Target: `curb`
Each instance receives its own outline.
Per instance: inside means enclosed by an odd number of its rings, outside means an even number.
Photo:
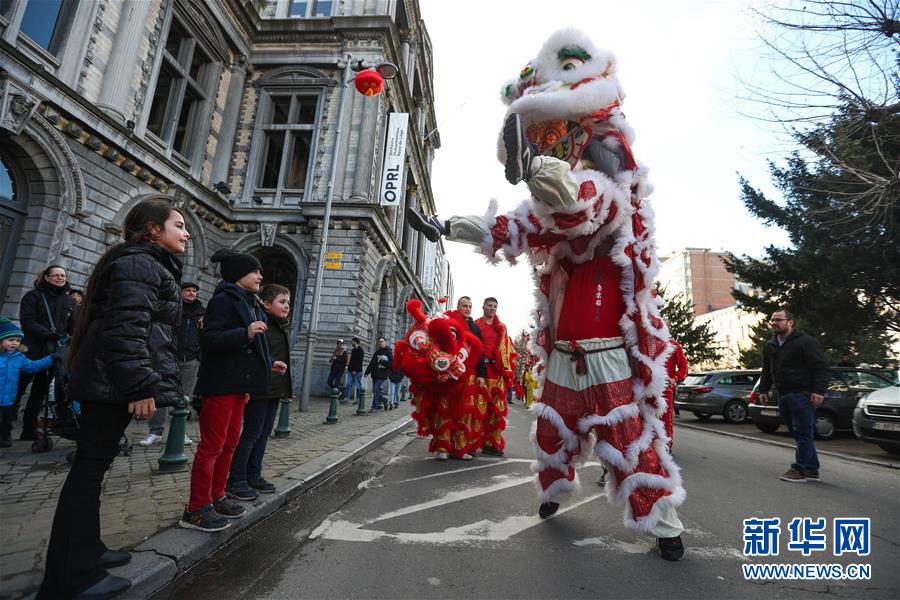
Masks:
[[[743,434],[711,429],[696,425],[682,423],[678,423],[677,427],[681,427],[689,429],[733,437],[759,443],[773,445],[786,448],[794,449],[796,445],[774,440],[769,440]],[[827,450],[821,450],[817,448],[816,450],[818,454],[839,458],[855,462],[892,469],[900,470],[900,463],[883,461],[839,453]]]
[[[127,597],[144,599],[175,580],[178,576],[226,543],[332,475],[356,458],[382,445],[406,429],[413,421],[409,416],[374,430],[290,470],[280,477],[271,479],[282,491],[269,495],[262,495],[252,503],[243,503],[247,509],[245,516],[232,522],[232,526],[221,532],[211,534],[172,526],[148,538],[132,550],[132,559],[127,565],[109,570],[111,574],[130,579],[132,584]]]

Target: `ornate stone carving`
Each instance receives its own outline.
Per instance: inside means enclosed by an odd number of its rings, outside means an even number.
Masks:
[[[26,84],[15,79],[7,71],[0,71],[0,128],[14,135],[19,134],[33,115],[42,99],[32,92]]]
[[[277,232],[277,223],[260,223],[259,228],[261,240],[261,245],[264,247],[272,247],[274,244]]]

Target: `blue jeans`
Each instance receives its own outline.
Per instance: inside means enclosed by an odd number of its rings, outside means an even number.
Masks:
[[[344,370],[342,369],[339,371],[330,371],[328,379],[327,384],[329,388],[329,392],[334,388],[339,388],[340,390],[344,375]]]
[[[229,482],[254,481],[260,479],[263,459],[267,444],[267,440],[273,429],[279,406],[279,399],[255,400],[251,399],[244,408],[243,429],[237,446],[234,453],[229,475]]]
[[[802,472],[810,470],[818,470],[820,467],[814,442],[815,406],[812,404],[809,393],[790,393],[780,396],[780,407],[781,415],[788,428],[789,432],[794,436],[796,443],[796,449],[795,462],[792,467]]]
[[[400,395],[402,382],[398,382],[388,381],[388,391],[389,403],[391,406],[398,407],[400,400]]]
[[[358,389],[363,389],[362,378],[362,372],[355,372],[349,371],[345,392],[345,400],[349,400],[353,390]]]
[[[373,378],[373,392],[372,409],[382,406],[380,405],[385,401],[384,394],[383,395],[384,390],[383,385],[386,380],[387,379]]]

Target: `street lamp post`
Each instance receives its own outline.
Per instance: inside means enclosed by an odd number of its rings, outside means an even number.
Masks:
[[[309,405],[314,347],[318,337],[319,308],[324,272],[324,263],[329,232],[333,193],[337,171],[338,156],[340,151],[344,105],[348,84],[356,78],[351,76],[351,70],[367,74],[365,82],[360,81],[356,87],[360,92],[367,96],[377,95],[382,91],[384,79],[391,79],[396,76],[398,69],[393,63],[380,61],[374,68],[366,67],[362,59],[353,64],[351,55],[347,54],[337,65],[343,69],[341,79],[333,155],[326,195],[321,237],[309,324],[307,330],[307,337],[304,355],[304,365],[299,409],[303,411],[307,410]]]

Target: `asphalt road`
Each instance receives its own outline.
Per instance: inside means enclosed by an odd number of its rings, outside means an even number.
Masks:
[[[806,598],[827,593],[834,598],[898,598],[900,591],[900,471],[823,456],[821,483],[791,484],[777,480],[792,458],[791,450],[684,428],[677,435],[676,459],[682,467],[688,498],[680,513],[686,527],[687,558],[681,563],[666,563],[653,552],[653,541],[624,528],[620,509],[610,506],[597,483],[599,464],[581,468],[582,491],[551,520],[539,520],[530,470],[529,417],[518,404],[511,409],[507,457],[440,463],[427,457],[426,442],[405,434],[357,461],[188,572],[156,597],[201,599],[314,598]],[[872,521],[871,555],[833,557],[830,550],[804,558],[800,552],[786,551],[788,520],[804,516],[828,518],[829,528],[833,517],[870,517]],[[870,581],[745,581],[740,565],[754,563],[871,564]],[[783,525],[781,556],[763,559],[743,557],[742,520],[751,517],[781,517]]]

